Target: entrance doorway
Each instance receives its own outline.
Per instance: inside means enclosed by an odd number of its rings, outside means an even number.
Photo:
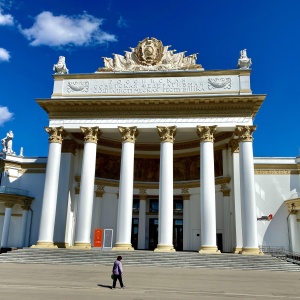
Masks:
[[[182,251],[183,249],[183,220],[181,219],[175,219],[173,222],[173,245],[176,251]],[[149,250],[154,250],[156,247],[158,243],[158,219],[156,218],[150,218],[149,221]]]
[[[133,218],[132,221],[132,226],[131,239],[132,247],[135,249],[137,249],[138,245],[138,229],[139,219],[137,218]]]

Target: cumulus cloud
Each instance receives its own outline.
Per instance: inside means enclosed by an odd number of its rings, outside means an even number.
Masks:
[[[120,16],[118,21],[117,22],[117,26],[121,28],[128,27],[128,25],[126,21],[127,20],[124,20],[122,16]]]
[[[12,15],[8,14],[3,14],[2,10],[1,9],[0,7],[0,26],[2,25],[6,25],[10,26],[14,24],[14,20]]]
[[[9,52],[5,49],[4,48],[0,48],[0,62],[3,61],[9,61],[10,57],[10,56]]]
[[[94,17],[86,13],[81,15],[71,17],[63,15],[55,16],[50,11],[44,11],[35,17],[35,22],[31,28],[25,29],[20,29],[24,36],[30,41],[30,45],[35,46],[46,45],[54,47],[57,47],[65,45],[72,45],[83,46],[94,44],[98,44],[116,41],[116,36],[103,31],[100,27],[102,24],[103,20]]]
[[[12,119],[13,115],[13,113],[9,112],[8,108],[6,107],[4,107],[0,106],[0,126],[1,126],[6,122]]]

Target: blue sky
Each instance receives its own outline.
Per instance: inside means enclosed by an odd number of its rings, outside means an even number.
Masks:
[[[0,139],[10,130],[14,131],[13,150],[19,155],[20,147],[24,147],[24,156],[48,156],[48,136],[43,127],[48,125],[48,117],[35,101],[36,98],[50,98],[53,87],[53,64],[57,63],[59,54],[66,57],[66,63],[70,73],[93,73],[103,65],[101,57],[112,57],[112,53],[122,54],[130,47],[136,47],[138,43],[146,37],[155,37],[178,51],[187,51],[187,55],[199,52],[197,63],[201,63],[206,70],[235,69],[239,55],[239,51],[246,48],[248,56],[252,59],[251,87],[254,94],[268,94],[266,99],[254,121],[258,128],[254,135],[254,156],[263,156],[290,157],[299,155],[299,121],[300,101],[299,96],[300,44],[300,1],[296,0],[281,1],[277,0],[230,1],[220,0],[150,1],[88,0],[84,1],[32,0],[21,1],[9,0],[0,0]]]

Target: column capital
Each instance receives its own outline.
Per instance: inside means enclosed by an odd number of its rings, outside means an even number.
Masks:
[[[122,141],[124,142],[128,142],[135,143],[136,137],[137,137],[139,133],[136,126],[130,127],[124,127],[118,126],[118,129],[122,136]]]
[[[190,200],[190,198],[189,189],[187,188],[182,188],[181,190],[181,194],[183,198],[183,200]]]
[[[214,142],[214,138],[213,136],[216,130],[216,127],[218,126],[197,126],[197,133],[200,139],[200,142]]]
[[[146,200],[147,196],[147,190],[144,188],[140,188],[139,191],[139,196],[140,200]]]
[[[102,133],[99,129],[99,127],[80,127],[81,130],[84,134],[84,142],[88,142],[97,144],[97,141],[98,139]]]
[[[223,194],[223,197],[229,197],[230,195],[230,190],[227,186],[227,184],[221,184],[221,187],[220,192],[224,193]]]
[[[25,204],[21,206],[22,210],[29,211],[30,209],[30,205],[26,204]]]
[[[239,144],[237,139],[232,139],[230,140],[228,145],[231,150],[232,155],[234,153],[239,153]]]
[[[57,143],[62,144],[63,139],[66,135],[66,133],[63,127],[45,127],[45,131],[50,135],[48,139],[49,143]]]
[[[103,195],[105,186],[101,185],[97,185],[96,192],[95,190],[96,197],[102,197]]]
[[[174,143],[175,139],[176,138],[174,138],[176,134],[177,126],[171,126],[167,127],[157,126],[158,133],[160,137],[161,142],[169,142]]]
[[[256,130],[256,126],[236,126],[236,128],[234,132],[235,135],[238,136],[238,142],[252,142],[253,140],[252,133]]]
[[[7,202],[4,204],[5,208],[12,208],[14,205],[14,203],[8,202]]]

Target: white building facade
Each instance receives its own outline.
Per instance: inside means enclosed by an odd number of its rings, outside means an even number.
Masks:
[[[90,249],[95,246],[95,232],[99,229],[108,230],[110,239],[104,239],[103,248],[108,240],[112,250],[132,251],[139,249],[147,249],[155,251],[198,251],[202,253],[231,252],[245,254],[260,254],[259,246],[281,246],[294,251],[299,251],[299,228],[297,216],[300,205],[298,194],[300,187],[300,158],[254,158],[252,148],[255,117],[266,95],[253,94],[250,85],[251,61],[243,50],[236,70],[206,71],[196,63],[196,55],[175,54],[157,40],[146,38],[124,56],[117,55],[104,59],[105,67],[92,74],[69,74],[65,65],[55,64],[54,86],[51,98],[36,100],[47,113],[50,121],[46,129],[49,135],[49,152],[47,160],[42,158],[30,159],[4,152],[0,163],[2,192],[0,196],[0,223],[1,247],[25,247],[29,246],[45,248],[68,247],[75,249]],[[24,190],[28,193],[22,196],[20,190]]]

